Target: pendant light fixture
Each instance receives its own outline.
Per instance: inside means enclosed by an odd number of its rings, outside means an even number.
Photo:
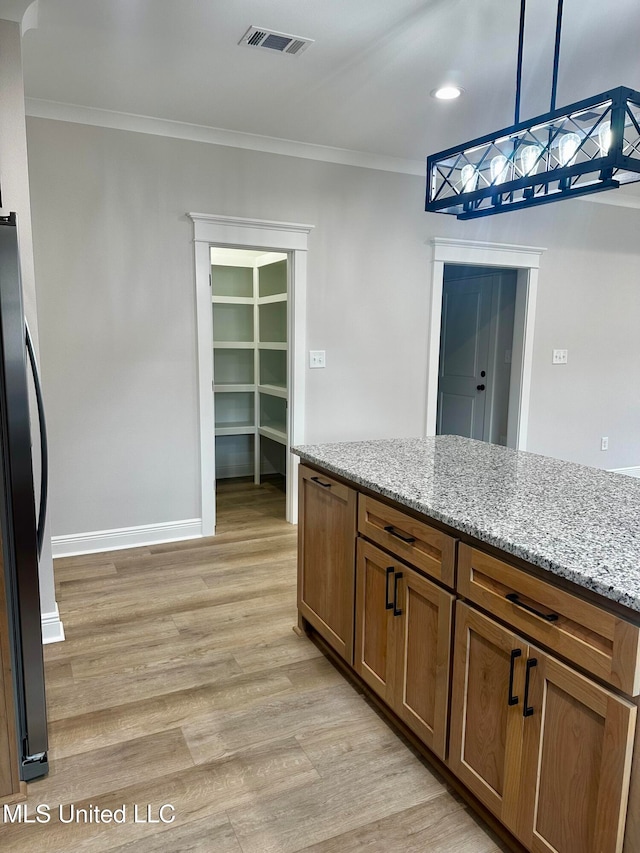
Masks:
[[[624,87],[619,87],[559,109],[556,103],[563,5],[563,0],[558,0],[550,111],[527,121],[520,122],[521,84],[526,0],[521,0],[516,83],[515,118],[512,126],[427,157],[426,211],[452,214],[461,219],[474,218],[617,188],[622,184],[640,180],[640,92]]]

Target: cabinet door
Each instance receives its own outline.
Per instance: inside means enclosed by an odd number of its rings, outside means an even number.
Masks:
[[[354,490],[301,464],[299,470],[298,588],[298,607],[301,614],[347,662],[353,663],[353,625],[354,615],[356,515],[357,495]]]
[[[394,596],[398,591],[396,577],[402,575],[403,565],[368,542],[358,538],[357,551],[355,669],[367,684],[389,704],[393,705],[395,673],[395,627],[397,607],[394,607]]]
[[[527,847],[536,853],[615,853],[622,850],[636,715],[636,707],[532,646],[527,663],[530,668],[524,736],[520,829],[518,833]]]
[[[524,665],[527,655],[527,645],[517,636],[463,603],[456,604],[456,623],[449,760],[452,770],[477,797],[510,829],[516,828],[523,727],[522,705],[524,682]]]
[[[452,613],[454,597],[409,568],[405,568],[398,585],[397,609],[401,611],[396,627],[396,663],[397,681],[393,705],[396,712],[427,746],[444,760],[446,752],[447,718],[449,694]]]

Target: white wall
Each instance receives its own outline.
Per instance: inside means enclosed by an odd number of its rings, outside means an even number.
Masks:
[[[424,180],[416,177],[96,127],[34,118],[27,120],[41,342],[52,445],[52,533],[61,535],[193,518],[199,514],[198,434],[193,253],[187,210],[314,224],[309,244],[307,341],[309,349],[326,349],[328,368],[307,373],[307,442],[422,434],[424,426],[431,236],[451,236],[548,247],[541,264],[529,435],[529,449],[606,467],[640,465],[640,402],[635,379],[640,370],[640,251],[637,239],[640,211],[575,201],[465,223],[423,211]],[[552,347],[570,350],[566,368],[551,365]],[[609,435],[610,452],[599,452],[600,435]]]
[[[22,73],[20,24],[0,19],[0,184],[2,195],[1,215],[5,216],[12,212],[17,213],[20,266],[25,314],[29,324],[36,352],[38,352],[38,328],[28,173],[24,96]],[[62,637],[62,628],[59,621],[55,595],[50,539],[50,522],[47,521],[39,575],[44,637],[47,641]],[[33,445],[36,458],[36,471],[39,471],[38,440],[34,429]]]

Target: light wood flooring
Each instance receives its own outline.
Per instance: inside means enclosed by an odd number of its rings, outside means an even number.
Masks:
[[[284,493],[275,485],[226,482],[219,489],[219,535],[212,538],[55,561],[57,597],[68,640],[45,648],[50,738],[50,774],[29,785],[28,805],[32,816],[38,803],[51,806],[51,823],[0,826],[1,851],[83,851],[237,853],[351,853],[492,853],[504,849],[421,759],[397,736],[363,696],[340,675],[307,638],[295,635],[296,529],[284,522]],[[58,805],[77,808],[128,809],[126,824],[60,823]],[[140,818],[168,803],[176,809],[174,823],[133,823],[134,803]]]

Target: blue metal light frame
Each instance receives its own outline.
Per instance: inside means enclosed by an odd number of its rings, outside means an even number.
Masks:
[[[616,188],[622,184],[640,180],[640,92],[626,87],[619,87],[608,91],[435,154],[427,157],[427,178],[426,211],[452,214],[461,219],[471,219]],[[527,172],[520,159],[525,146],[535,146],[538,152],[536,161]],[[570,133],[576,149],[564,163],[559,146],[561,139]],[[502,172],[495,177],[491,176],[491,160],[499,155],[504,158]],[[611,124],[606,154],[599,135],[607,121]],[[466,165],[467,169],[463,178],[462,171]]]

